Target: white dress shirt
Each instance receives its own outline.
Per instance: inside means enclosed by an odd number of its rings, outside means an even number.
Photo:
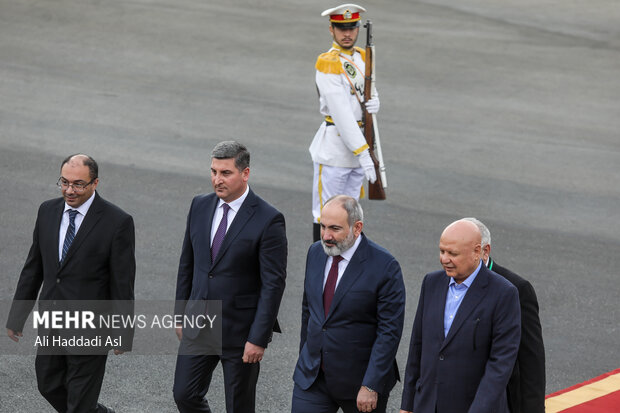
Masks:
[[[249,190],[249,184],[244,193],[240,197],[235,200],[228,203],[230,208],[228,212],[227,219],[227,225],[226,232],[229,228],[241,206],[247,197]],[[213,218],[210,237],[210,244],[212,244],[215,235],[219,226],[221,220],[223,216],[223,210],[222,206],[225,202],[220,198]]]
[[[85,202],[77,208],[74,208],[65,203],[64,211],[63,213],[59,231],[59,243],[58,247],[59,251],[59,262],[62,258],[62,253],[65,237],[70,223],[69,210],[77,210],[79,214],[76,214],[75,221],[75,234],[77,237],[78,231],[85,216],[93,202],[95,196],[95,192],[93,192],[92,196]]]
[[[340,254],[343,259],[338,263],[338,276],[336,284],[336,289],[346,269],[351,259],[358,247],[360,243],[362,238],[361,234],[357,238],[353,246],[348,249]],[[333,256],[329,256],[327,260],[325,269],[324,273],[323,288],[324,289],[333,260]]]

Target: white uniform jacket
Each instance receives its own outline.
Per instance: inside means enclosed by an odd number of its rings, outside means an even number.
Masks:
[[[320,113],[326,117],[330,116],[334,124],[329,126],[323,121],[312,142],[309,149],[313,162],[331,166],[354,168],[361,167],[356,156],[369,147],[357,122],[362,120],[362,109],[356,95],[352,90],[352,85],[344,71],[340,58],[340,54],[353,61],[355,70],[349,72],[351,77],[364,77],[364,50],[356,47],[349,52],[340,48],[335,43],[329,52],[319,55],[316,65],[316,83],[319,94]]]

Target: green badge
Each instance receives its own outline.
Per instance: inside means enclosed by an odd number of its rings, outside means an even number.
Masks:
[[[345,61],[344,68],[351,78],[355,78],[356,74],[356,72],[355,67],[351,64]]]

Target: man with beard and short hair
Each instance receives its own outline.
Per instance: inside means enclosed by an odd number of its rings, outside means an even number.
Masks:
[[[321,213],[321,242],[313,243],[307,255],[302,314],[300,352],[294,375],[295,386],[292,403],[292,413],[321,413],[336,412],[340,407],[345,412],[385,412],[389,394],[399,377],[395,358],[402,332],[405,306],[405,289],[399,264],[388,251],[371,241],[363,233],[363,211],[357,200],[351,196],[337,195],[326,202]]]
[[[373,183],[376,179],[374,164],[371,158],[368,145],[360,128],[364,110],[371,114],[378,113],[380,106],[378,94],[365,101],[363,94],[365,77],[365,50],[355,46],[360,30],[361,13],[366,11],[363,7],[353,4],[344,4],[324,11],[321,15],[329,17],[330,24],[329,29],[333,41],[330,49],[318,57],[315,66],[316,70],[315,81],[319,99],[319,110],[323,120],[313,139],[309,149],[313,163],[312,211],[314,220],[313,231],[313,242],[320,239],[320,220],[321,210],[327,199],[338,194],[345,194],[359,200],[364,178]]]

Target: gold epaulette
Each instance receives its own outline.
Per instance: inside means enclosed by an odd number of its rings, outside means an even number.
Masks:
[[[333,50],[328,52],[321,54],[318,58],[315,66],[317,70],[323,73],[330,74],[339,74],[343,73],[342,64],[339,58],[339,54],[337,50]]]
[[[361,54],[361,59],[365,61],[365,54],[366,50],[363,48],[355,46],[354,48]]]

